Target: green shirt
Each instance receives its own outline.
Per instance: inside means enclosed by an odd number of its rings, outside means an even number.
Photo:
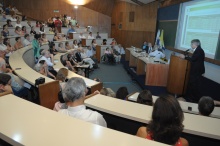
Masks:
[[[40,56],[40,45],[38,41],[39,40],[34,39],[32,42],[32,46],[34,50],[34,57],[37,58],[35,57],[39,58]]]

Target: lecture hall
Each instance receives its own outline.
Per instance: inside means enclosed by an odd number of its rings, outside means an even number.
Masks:
[[[0,142],[0,146],[61,146],[65,145],[94,146],[163,146],[169,145],[176,146],[220,146],[220,24],[220,0],[0,0]]]

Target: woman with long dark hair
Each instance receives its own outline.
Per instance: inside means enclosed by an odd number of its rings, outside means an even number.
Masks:
[[[137,136],[163,143],[170,145],[179,146],[188,146],[188,143],[186,139],[180,137],[184,127],[183,123],[184,117],[183,112],[180,106],[178,101],[173,97],[169,95],[161,95],[156,101],[154,105],[152,115],[152,119],[147,127],[141,127],[138,129]]]

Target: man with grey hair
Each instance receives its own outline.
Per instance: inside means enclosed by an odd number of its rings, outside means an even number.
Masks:
[[[63,97],[65,101],[68,105],[68,108],[66,109],[59,110],[60,113],[68,115],[82,120],[85,121],[99,125],[104,127],[108,127],[107,126],[106,122],[102,115],[95,111],[93,111],[85,108],[87,107],[84,104],[84,100],[87,92],[87,88],[85,83],[83,79],[82,78],[74,77],[70,79],[69,79],[64,88],[62,91]]]
[[[48,66],[51,67],[55,64],[51,62],[53,62],[53,58],[49,51],[45,50],[44,49],[41,53],[42,56],[40,58],[38,62],[38,64],[41,60],[45,60]]]
[[[205,73],[205,68],[204,64],[205,54],[202,48],[201,47],[201,43],[199,39],[193,39],[191,42],[191,48],[193,49],[193,53],[192,57],[186,57],[191,63],[191,67],[189,80],[187,92],[186,96],[190,99],[188,100],[192,100],[192,102],[198,102],[199,100],[202,96],[199,90],[201,83],[200,83],[202,75],[203,74]]]

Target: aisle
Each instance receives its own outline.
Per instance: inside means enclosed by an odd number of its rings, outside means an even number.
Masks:
[[[99,65],[100,69],[97,69],[91,73],[90,74],[90,79],[99,78],[103,82],[103,86],[107,88],[111,88],[112,90],[116,92],[118,88],[122,86],[126,86],[128,89],[129,93],[136,92],[138,91],[139,92],[142,90],[140,86],[135,82],[131,80],[131,78],[124,69],[122,64],[112,65],[100,63]]]

